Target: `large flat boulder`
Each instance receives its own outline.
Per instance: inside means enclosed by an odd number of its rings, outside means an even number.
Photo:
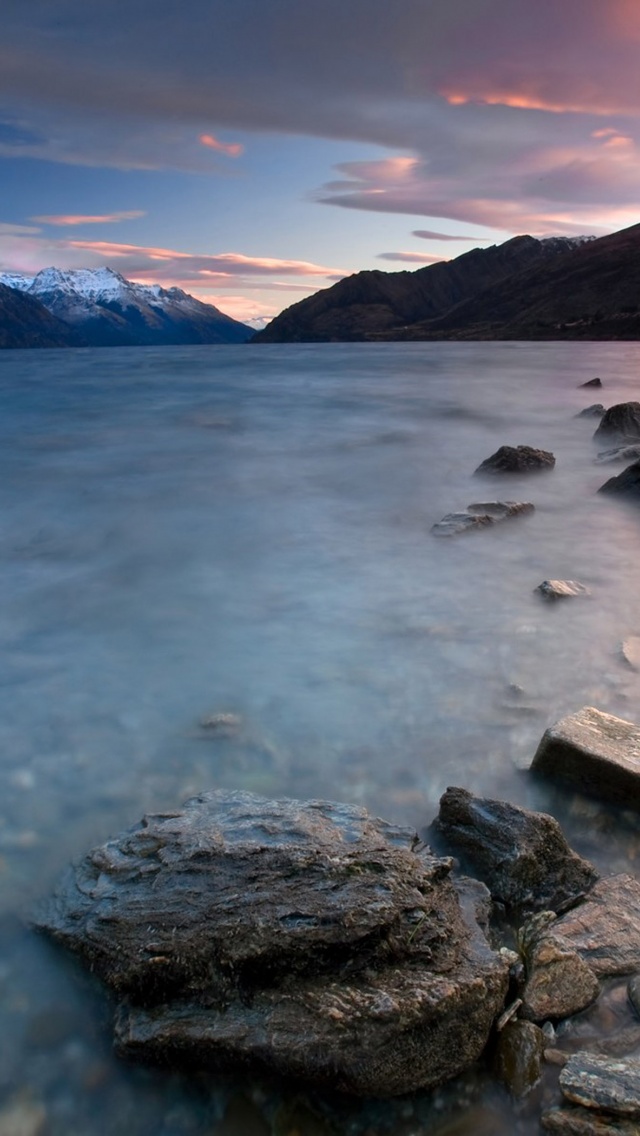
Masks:
[[[572,1055],[560,1074],[559,1083],[564,1096],[571,1101],[590,1109],[599,1110],[624,1118],[633,1117],[640,1121],[640,1060],[631,1058],[612,1059],[585,1051],[580,1051]]]
[[[520,915],[548,909],[556,910],[577,896],[589,890],[599,877],[595,868],[570,848],[557,821],[549,815],[532,811],[503,801],[476,797],[463,788],[449,787],[441,798],[439,813],[431,828],[442,849],[460,858],[465,869],[485,883],[493,898]]]
[[[389,1096],[436,1085],[471,1064],[483,1051],[495,1015],[502,1009],[508,978],[508,962],[490,949],[482,931],[488,894],[480,883],[453,885],[449,860],[434,856],[411,831],[372,817],[362,808],[321,801],[270,801],[245,793],[214,792],[201,795],[174,812],[147,816],[136,827],[92,852],[66,873],[54,897],[43,906],[37,925],[75,952],[108,983],[122,1001],[116,1024],[116,1045],[123,1055],[217,1069],[250,1065],[364,1095]]]
[[[562,719],[546,730],[531,763],[531,770],[570,784],[586,794],[627,807],[640,808],[640,728],[633,723],[590,707],[584,707],[579,711]]]
[[[640,460],[636,460],[619,474],[610,478],[597,490],[601,493],[612,494],[636,501],[640,501]]]

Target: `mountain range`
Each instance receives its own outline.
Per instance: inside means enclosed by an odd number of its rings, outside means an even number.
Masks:
[[[442,261],[413,272],[366,271],[352,275],[288,308],[253,338],[253,342],[295,342],[463,339],[640,339],[640,224],[598,239],[591,237],[537,239],[520,235],[498,246],[473,250],[450,261]]]
[[[179,289],[132,283],[110,268],[63,270],[53,267],[42,270],[32,277],[11,273],[0,274],[0,346],[119,346],[238,343],[251,339],[253,329]]]

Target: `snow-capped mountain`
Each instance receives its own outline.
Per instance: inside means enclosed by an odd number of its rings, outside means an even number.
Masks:
[[[201,302],[178,288],[165,289],[158,285],[147,285],[131,282],[110,268],[62,270],[52,266],[39,272],[33,277],[23,276],[14,273],[0,274],[0,282],[38,300],[54,315],[76,330],[86,344],[93,346],[214,343],[233,343],[246,341],[251,337],[253,329],[220,312],[215,306]]]

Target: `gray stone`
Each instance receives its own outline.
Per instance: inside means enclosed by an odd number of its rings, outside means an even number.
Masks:
[[[608,409],[601,420],[594,434],[594,440],[625,439],[640,439],[640,402],[631,401],[623,403],[616,404]]]
[[[591,594],[589,589],[584,585],[579,582],[571,580],[563,580],[552,579],[544,581],[533,590],[541,594],[544,598],[552,600],[574,597],[585,597]]]
[[[544,1038],[541,1030],[531,1022],[519,1020],[510,1021],[499,1035],[494,1062],[495,1073],[507,1087],[514,1097],[519,1098],[525,1097],[540,1080],[543,1060]]]
[[[542,933],[532,946],[527,959],[528,978],[523,993],[522,1015],[532,1020],[541,1022],[550,1019],[561,1019],[572,1015],[584,1009],[595,1001],[599,992],[599,983],[593,971],[582,959],[579,953],[570,947],[562,938],[546,931]]]
[[[485,883],[493,898],[521,915],[550,908],[554,910],[589,889],[599,877],[595,868],[570,848],[557,821],[549,815],[528,810],[505,802],[475,797],[463,788],[449,787],[441,799],[439,814],[431,827],[439,847],[461,859],[465,869]]]
[[[542,1114],[541,1122],[544,1129],[558,1136],[639,1136],[636,1122],[603,1115],[577,1106],[550,1110]]]
[[[608,464],[619,461],[625,461],[632,462],[640,459],[640,443],[623,445],[598,453],[595,459],[596,464]]]
[[[586,794],[630,808],[638,808],[640,804],[640,729],[633,723],[590,707],[584,707],[579,711],[562,719],[545,731],[531,764],[531,770],[570,784]]]
[[[640,461],[636,461],[627,467],[619,474],[611,478],[598,488],[598,492],[608,494],[612,494],[634,500],[640,498]]]
[[[553,926],[553,935],[563,939],[567,946],[577,951],[594,973],[600,977],[630,974],[640,970],[640,882],[630,875],[619,875],[600,880],[582,903],[557,919]]]
[[[555,465],[555,456],[550,452],[524,445],[520,445],[516,447],[504,445],[488,458],[483,461],[475,471],[476,474],[491,473],[527,473],[545,469],[552,469]]]
[[[636,974],[630,978],[627,988],[628,998],[636,1014],[640,1017],[640,974]]]
[[[592,404],[576,414],[575,417],[602,417],[605,412],[605,408],[603,404]]]
[[[612,1059],[585,1051],[580,1051],[572,1056],[562,1070],[559,1080],[560,1088],[566,1098],[587,1108],[606,1111],[622,1117],[640,1117],[640,1060],[631,1058]]]
[[[487,920],[488,892],[476,881],[452,883],[451,862],[434,856],[411,831],[371,817],[363,808],[320,801],[270,801],[245,793],[211,792],[195,798],[175,812],[147,816],[134,829],[90,853],[65,875],[53,899],[45,904],[37,925],[81,956],[124,1000],[116,1019],[116,1046],[122,1055],[209,1068],[257,1067],[360,1094],[390,1096],[436,1085],[470,1065],[483,1051],[494,1017],[502,1010],[508,979],[508,961],[490,950],[481,926]]]
[[[493,518],[488,515],[472,515],[466,511],[447,514],[438,522],[433,524],[430,531],[436,536],[453,536],[465,532],[478,529],[494,523]]]
[[[621,644],[621,654],[623,659],[633,670],[640,671],[640,637],[631,635],[627,637]]]
[[[601,388],[603,385],[601,380],[598,376],[579,385],[580,388],[590,388],[596,387]]]
[[[470,504],[465,511],[447,514],[441,520],[432,526],[431,531],[435,536],[449,536],[472,530],[505,520],[512,517],[533,512],[535,506],[529,502],[499,501]]]

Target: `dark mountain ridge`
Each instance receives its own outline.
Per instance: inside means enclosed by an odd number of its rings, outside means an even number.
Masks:
[[[42,348],[55,348],[81,345],[82,341],[71,327],[51,314],[41,302],[14,289],[0,283],[0,349],[33,347]]]
[[[359,273],[290,307],[254,337],[254,341],[269,342],[290,341],[301,342],[448,339],[485,339],[640,338],[640,224],[599,239],[570,240],[559,238],[540,240],[527,236],[516,237],[499,246],[473,250],[451,261],[438,263],[413,272],[386,273],[377,271]]]

